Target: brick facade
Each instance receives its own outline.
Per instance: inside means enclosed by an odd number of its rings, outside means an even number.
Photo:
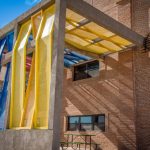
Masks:
[[[102,150],[150,150],[150,78],[150,53],[145,53],[139,48],[135,48],[130,50],[122,52],[111,54],[105,57],[103,61],[100,61],[100,67],[99,76],[95,78],[86,79],[78,81],[72,81],[73,73],[71,69],[64,69],[63,108],[61,119],[62,123],[62,139],[64,139],[64,133],[70,133],[67,129],[67,116],[82,115],[105,114],[106,118],[106,132],[96,131],[88,131],[82,133],[97,135],[91,139],[94,142],[99,143]],[[92,5],[123,24],[137,32],[145,36],[150,31],[150,0],[84,0]],[[1,145],[0,150],[11,149],[21,149],[22,145],[24,145],[24,149],[29,146],[29,149],[37,149],[37,145],[41,145],[40,150],[45,142],[44,149],[49,149],[50,145],[49,141],[51,133],[50,130],[40,131],[36,130],[23,132],[25,131],[11,131],[7,130],[0,135],[2,140],[0,140]],[[32,145],[36,146],[34,148],[30,146]],[[72,133],[80,133],[75,131]],[[40,142],[36,142],[40,140]]]
[[[67,132],[66,125],[66,116],[73,115],[80,115],[101,114],[105,113],[106,117],[106,132],[99,132],[93,131],[88,133],[96,134],[96,137],[92,138],[93,141],[101,144],[101,149],[106,150],[149,150],[150,148],[150,110],[150,93],[149,95],[150,86],[149,82],[150,78],[150,57],[150,53],[142,53],[139,48],[135,48],[129,51],[112,54],[106,57],[104,61],[100,63],[100,72],[99,77],[91,79],[87,79],[80,81],[72,82],[72,71],[68,69],[65,69],[64,89],[64,102],[62,120],[62,133]],[[145,36],[149,31],[150,23],[147,21],[150,17],[150,5],[149,1],[145,0],[99,0],[85,0],[92,5],[115,19],[120,22],[131,28],[135,31]]]
[[[96,137],[93,138],[93,141],[101,144],[101,148],[105,150],[109,150],[126,149],[132,150],[136,149],[135,124],[134,126],[135,118],[134,109],[133,88],[132,64],[133,60],[133,51],[128,51],[126,52],[112,54],[105,58],[104,62],[100,62],[100,73],[97,78],[87,79],[73,82],[72,79],[71,70],[65,68],[64,91],[64,109],[62,118],[63,122],[62,121],[63,127],[63,131],[66,131],[66,116],[75,115],[81,115],[102,114],[106,114],[106,131],[104,132],[97,131],[87,132],[88,133],[96,134]]]
[[[137,51],[134,51],[134,86],[134,90],[136,102],[136,128],[138,149],[141,150],[149,150],[150,148],[150,111],[149,113],[150,107],[150,81],[150,56],[148,52],[147,53],[143,53],[139,50],[135,50]],[[132,1],[132,29],[137,32],[145,36],[146,36],[149,31],[149,22],[150,24],[149,15],[150,1],[144,0],[136,0]]]

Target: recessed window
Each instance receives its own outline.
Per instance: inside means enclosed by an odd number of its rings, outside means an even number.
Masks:
[[[97,77],[99,74],[99,62],[98,60],[94,60],[94,61],[89,62],[75,66],[74,67],[74,81],[80,80],[88,78]]]
[[[71,131],[83,131],[94,130],[98,130],[105,131],[105,115],[103,114],[101,115],[96,115],[80,116],[69,116],[68,119],[68,130]]]

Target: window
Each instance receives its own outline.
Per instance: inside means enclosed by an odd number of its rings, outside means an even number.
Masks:
[[[69,130],[74,131],[79,129],[79,117],[70,117],[68,118],[69,124],[68,123],[69,127],[68,125],[69,129]]]
[[[99,61],[97,60],[93,60],[95,61],[89,62],[75,66],[74,67],[74,81],[83,79],[95,77],[99,75]]]
[[[80,119],[80,130],[84,131],[85,129],[85,131],[88,130],[92,130],[92,116],[81,116]]]
[[[103,114],[101,115],[96,115],[80,116],[69,116],[68,119],[68,130],[71,131],[78,131],[76,130],[81,131],[94,130],[98,130],[105,131],[105,115]]]

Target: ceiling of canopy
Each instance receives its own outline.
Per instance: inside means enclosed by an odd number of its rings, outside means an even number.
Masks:
[[[65,41],[69,44],[81,50],[82,50],[97,54],[102,54],[116,52],[126,49],[132,46],[134,44],[132,43],[126,39],[125,39],[101,26],[91,21],[76,13],[69,9],[67,9],[66,18],[66,28]]]

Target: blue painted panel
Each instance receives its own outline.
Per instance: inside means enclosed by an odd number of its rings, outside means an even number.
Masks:
[[[71,52],[71,55],[74,56],[78,57],[83,60],[88,61],[86,60],[91,60],[91,58],[87,56],[79,54],[80,53],[75,52]]]
[[[1,40],[0,43],[0,61],[1,63],[2,55],[6,42],[6,38],[5,38]]]
[[[71,61],[69,61],[69,60],[64,58],[64,66],[68,68],[72,66],[73,65],[75,64]]]
[[[85,56],[75,52],[73,52],[67,49],[65,49],[64,52],[65,52],[64,55],[64,66],[68,68],[78,63],[85,61],[91,60],[91,58],[87,56]]]
[[[0,130],[4,130],[5,129],[4,125],[5,121],[6,103],[8,91],[9,76],[10,70],[10,63],[8,63],[7,66],[5,77],[1,93],[0,94]],[[9,33],[4,39],[2,39],[0,43],[1,43],[0,46],[1,53],[0,54],[0,61],[1,63],[2,54],[5,48],[6,49],[7,49],[8,53],[9,52],[12,50],[13,46],[13,41],[14,33],[13,32]]]

